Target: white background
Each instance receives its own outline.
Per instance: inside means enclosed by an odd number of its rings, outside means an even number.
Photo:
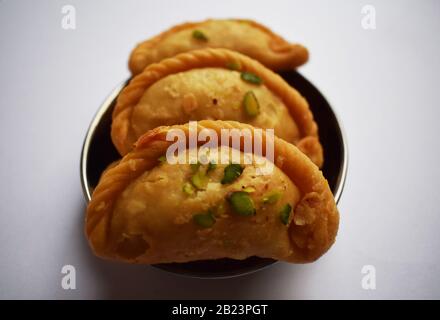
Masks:
[[[313,298],[440,298],[440,154],[439,150],[440,90],[440,1],[211,1],[207,0],[193,1],[22,1],[0,0],[0,290],[0,298],[280,298],[284,299]],[[85,203],[80,186],[79,165],[81,147],[88,125],[101,102],[116,85],[128,77],[127,60],[133,45],[179,22],[204,19],[208,17],[244,17],[258,20],[290,40],[305,44],[311,52],[311,60],[300,71],[325,94],[341,118],[348,138],[350,162],[347,184],[340,203],[341,223],[336,245],[315,264],[305,265],[277,264],[256,274],[228,280],[197,280],[171,275],[147,266],[131,266],[100,261],[91,254],[83,233]],[[77,290],[64,291],[61,287],[61,267],[69,263],[76,267]],[[364,30],[361,26],[361,8],[368,3],[374,5],[377,12],[377,30]],[[367,291],[361,287],[363,265],[375,265],[377,272],[377,290]],[[61,29],[62,5],[75,5],[77,18],[77,30]]]

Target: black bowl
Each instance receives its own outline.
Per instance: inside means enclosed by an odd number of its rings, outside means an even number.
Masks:
[[[322,94],[306,79],[296,71],[282,73],[281,75],[289,84],[295,88],[305,97],[309,104],[319,128],[319,137],[324,150],[325,160],[322,171],[327,180],[337,203],[342,193],[347,171],[348,157],[346,141],[340,122],[329,104]],[[118,95],[122,89],[128,82],[128,80],[115,89],[100,107],[91,124],[86,135],[81,156],[81,180],[85,198],[89,201],[94,187],[96,186],[103,171],[110,163],[120,158],[110,138],[111,116]],[[153,266],[166,271],[181,275],[203,278],[222,278],[238,276],[256,271],[273,264],[277,260],[255,257],[251,257],[244,260],[224,259],[180,263],[158,264]]]

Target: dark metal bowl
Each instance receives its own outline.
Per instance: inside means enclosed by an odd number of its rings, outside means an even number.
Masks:
[[[294,87],[305,97],[309,104],[319,128],[320,140],[324,150],[325,160],[322,170],[334,195],[336,202],[340,199],[342,193],[347,172],[348,154],[346,141],[340,121],[323,95],[310,82],[297,72],[293,71],[280,74],[290,85]],[[128,80],[117,87],[102,104],[94,118],[87,132],[82,150],[80,167],[81,179],[84,195],[87,201],[90,201],[93,188],[97,185],[100,176],[104,169],[112,162],[120,158],[110,138],[111,116],[118,95],[122,89],[128,82]],[[275,263],[277,260],[255,257],[242,260],[224,259],[183,263],[158,264],[153,266],[180,275],[203,278],[222,278],[238,276],[254,272]]]

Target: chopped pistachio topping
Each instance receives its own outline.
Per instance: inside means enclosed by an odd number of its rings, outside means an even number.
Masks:
[[[239,191],[235,192],[233,192],[228,198],[229,203],[230,203],[233,210],[236,214],[243,216],[250,216],[255,215],[256,211],[253,201],[247,192]]]
[[[254,117],[258,115],[260,111],[260,108],[259,103],[255,95],[252,91],[248,91],[245,95],[243,99],[243,103],[244,109],[248,116]]]
[[[199,190],[205,190],[207,186],[209,180],[205,173],[198,171],[200,172],[195,173],[191,178],[191,182],[193,186],[197,188]]]
[[[226,64],[226,67],[231,70],[235,70],[237,71],[241,69],[241,66],[239,62],[235,61],[231,61]]]
[[[277,202],[282,196],[282,193],[277,191],[274,191],[264,196],[262,200],[264,204],[273,204]]]
[[[212,162],[211,162],[208,164],[207,173],[216,169],[217,165],[216,163]]]
[[[201,165],[201,163],[199,162],[195,163],[190,164],[191,169],[193,173],[196,173],[199,169]]]
[[[234,181],[242,174],[243,170],[243,169],[240,164],[230,164],[224,168],[224,176],[222,180],[221,181],[222,184],[225,184],[230,183]]]
[[[214,216],[213,215],[211,210],[208,210],[207,212],[194,215],[193,217],[193,221],[198,225],[203,228],[208,228],[212,227],[215,223],[216,221]]]
[[[243,80],[250,83],[257,84],[259,85],[260,84],[263,82],[261,78],[258,76],[250,72],[242,72],[241,75],[242,80]]]
[[[183,189],[183,192],[189,195],[190,195],[194,194],[195,190],[193,186],[193,185],[188,182],[186,182],[183,186],[182,191]]]
[[[167,160],[165,155],[163,155],[159,157],[158,160],[161,164],[166,162]]]
[[[286,225],[289,223],[289,219],[292,208],[290,204],[285,204],[280,211],[280,219],[283,224]]]
[[[256,191],[256,189],[254,187],[250,186],[248,187],[246,187],[241,190],[248,193],[252,193]]]
[[[206,41],[204,42],[208,41],[208,38],[202,31],[198,30],[194,30],[192,34],[193,38],[194,38],[201,41]]]

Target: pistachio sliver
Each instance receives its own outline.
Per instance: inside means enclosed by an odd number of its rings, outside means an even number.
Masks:
[[[202,31],[198,30],[194,30],[192,34],[192,37],[195,39],[206,42],[207,40],[208,42],[208,38]]]
[[[233,192],[228,198],[228,200],[234,212],[235,213],[242,216],[251,216],[255,215],[256,211],[254,204],[252,199],[248,193],[243,191],[236,191],[238,192]]]
[[[196,173],[199,169],[201,165],[201,163],[199,162],[195,163],[191,163],[190,166],[193,173]]]
[[[285,204],[280,211],[280,219],[283,224],[286,225],[289,223],[290,214],[292,210],[292,208],[290,204]]]
[[[226,64],[226,66],[228,69],[237,71],[241,69],[241,64],[239,62],[235,61],[231,61]]]
[[[250,186],[244,188],[241,190],[248,193],[252,193],[256,191],[256,189],[254,187]]]
[[[187,194],[190,195],[194,194],[195,190],[192,184],[188,182],[186,182],[183,186],[182,191]]]
[[[242,72],[241,75],[241,79],[245,81],[254,84],[258,84],[256,85],[262,84],[263,80],[260,77],[253,73],[249,72]]]
[[[230,164],[224,168],[224,176],[221,181],[222,184],[225,184],[230,183],[234,181],[242,174],[243,170],[242,166],[239,164]]]
[[[209,162],[207,170],[207,174],[208,173],[211,171],[215,170],[217,166],[217,164],[213,162]]]
[[[197,188],[199,190],[205,190],[207,186],[209,180],[205,173],[198,171],[200,172],[195,173],[191,178],[191,182],[193,186]]]
[[[255,95],[252,91],[248,91],[245,95],[243,99],[243,103],[244,109],[248,116],[254,117],[258,115],[260,111],[260,108],[259,103]]]
[[[274,191],[264,196],[262,201],[263,201],[264,204],[273,204],[277,202],[282,196],[282,193],[277,191]]]
[[[209,212],[204,213],[200,213],[193,216],[193,221],[199,226],[203,228],[208,228],[212,227],[215,223],[216,221],[214,216],[213,215],[211,210],[207,211]]]
[[[161,163],[161,164],[166,162],[167,160],[165,155],[160,156],[157,160]]]

